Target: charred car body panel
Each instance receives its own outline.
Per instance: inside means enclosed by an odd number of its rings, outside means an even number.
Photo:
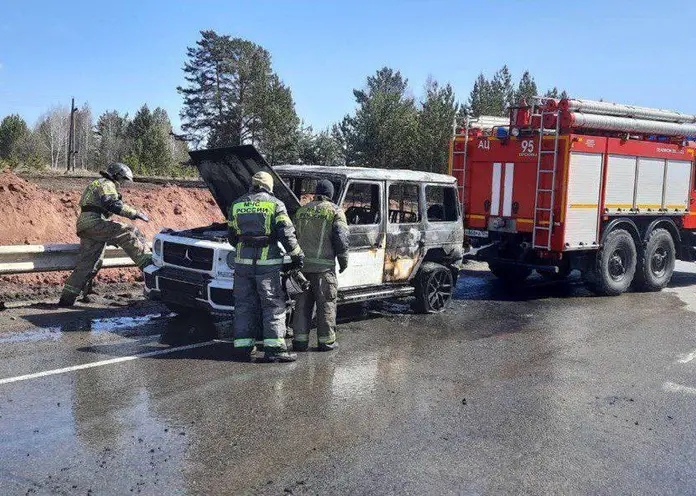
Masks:
[[[451,269],[463,256],[463,228],[456,188],[456,180],[450,176],[413,171],[381,170],[353,167],[337,167],[284,165],[271,168],[252,146],[235,147],[192,152],[191,156],[224,215],[235,200],[249,190],[252,174],[262,170],[271,173],[275,180],[274,194],[286,204],[291,214],[302,204],[312,199],[317,180],[328,179],[335,185],[335,202],[344,208],[349,224],[349,268],[338,276],[340,302],[344,302],[412,294],[419,286],[414,282],[422,265],[428,261]],[[182,231],[164,230],[154,238],[153,265],[146,268],[146,294],[153,299],[160,299],[176,309],[196,307],[223,313],[233,311],[234,248],[226,241],[226,224],[215,224],[210,226]]]

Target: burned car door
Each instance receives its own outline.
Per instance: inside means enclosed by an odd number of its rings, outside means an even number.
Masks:
[[[452,263],[460,260],[462,255],[463,235],[463,225],[459,200],[456,186],[443,184],[426,184],[424,188],[425,208],[425,228],[423,243],[426,251],[430,248],[439,248]]]
[[[408,281],[423,255],[424,239],[424,231],[421,186],[417,183],[412,183],[393,181],[388,183],[387,207],[386,244],[384,270],[384,282],[397,282]]]
[[[349,228],[349,265],[346,271],[338,275],[338,281],[340,289],[379,285],[383,283],[383,270],[385,251],[385,221],[383,213],[384,195],[384,183],[380,181],[368,181],[354,180],[347,183],[341,204],[346,216]]]

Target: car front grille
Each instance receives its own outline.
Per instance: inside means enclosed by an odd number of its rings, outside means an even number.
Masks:
[[[214,254],[214,250],[210,248],[197,247],[183,244],[168,242],[165,241],[163,248],[163,258],[165,263],[178,266],[183,267],[201,270],[212,270]]]

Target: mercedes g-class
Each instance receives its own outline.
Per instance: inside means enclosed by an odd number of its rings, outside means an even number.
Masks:
[[[463,226],[455,178],[447,175],[406,170],[391,170],[350,167],[284,165],[271,168],[252,145],[195,151],[189,155],[225,216],[233,202],[249,189],[252,174],[262,170],[271,173],[275,180],[274,194],[285,203],[291,217],[299,206],[311,200],[317,180],[328,179],[335,185],[335,202],[344,208],[350,231],[349,268],[339,275],[339,303],[415,295],[414,310],[425,313],[442,311],[450,301],[463,253]],[[160,300],[173,310],[180,313],[200,308],[214,314],[234,312],[234,248],[226,241],[227,227],[223,222],[181,231],[165,229],[155,236],[153,244],[153,264],[145,268],[145,293],[150,299]]]

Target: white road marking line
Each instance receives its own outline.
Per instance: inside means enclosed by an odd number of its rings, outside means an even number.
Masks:
[[[671,392],[679,392],[691,394],[696,396],[696,388],[675,383],[671,382],[665,382],[663,385],[663,390]]]
[[[680,356],[677,361],[679,363],[685,364],[690,362],[696,358],[696,350],[695,350],[690,353]]]
[[[213,344],[217,341],[209,341],[171,348],[168,348],[127,356],[110,359],[57,369],[40,372],[2,379],[0,379],[0,385],[61,374],[81,370],[135,360],[141,358],[163,355],[208,346]]]

